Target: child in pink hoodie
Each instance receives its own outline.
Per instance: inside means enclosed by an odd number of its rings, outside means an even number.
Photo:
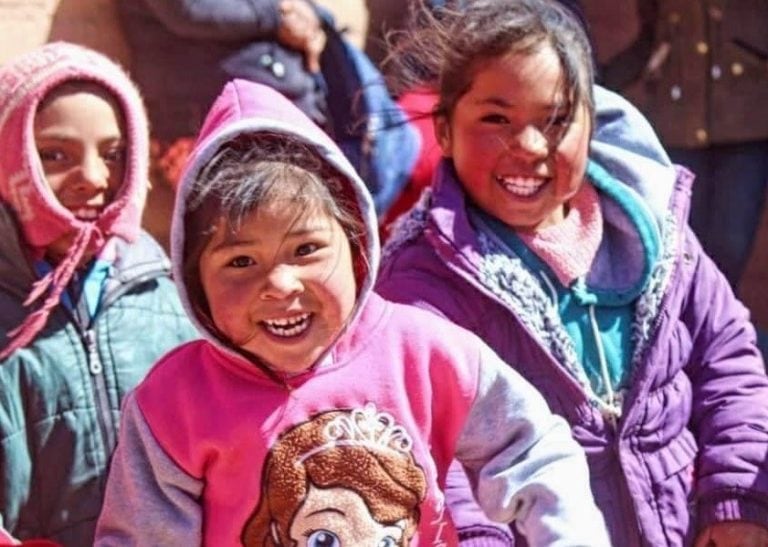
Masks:
[[[377,222],[366,187],[334,143],[286,99],[268,87],[237,80],[227,85],[209,114],[181,183],[173,219],[172,257],[182,299],[205,339],[182,346],[161,360],[127,401],[97,534],[96,545],[348,545],[456,545],[456,534],[444,509],[443,488],[448,464],[455,455],[473,478],[480,505],[494,521],[515,521],[531,545],[608,545],[603,523],[589,491],[585,460],[562,420],[553,416],[536,391],[471,334],[418,309],[387,303],[371,291],[378,262]]]

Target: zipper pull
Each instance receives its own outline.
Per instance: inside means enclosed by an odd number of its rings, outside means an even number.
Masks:
[[[624,394],[621,392],[613,392],[607,400],[607,404],[603,408],[602,413],[605,421],[611,424],[614,429],[618,428],[618,423],[622,415]]]
[[[602,412],[603,417],[605,422],[611,425],[614,430],[617,428],[620,417],[620,412],[612,405],[608,406],[610,407],[605,407]]]
[[[88,356],[89,370],[92,375],[102,374],[103,368],[97,349],[95,332],[91,329],[84,331],[84,339],[86,344],[86,348]]]

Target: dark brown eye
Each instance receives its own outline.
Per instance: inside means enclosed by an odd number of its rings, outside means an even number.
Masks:
[[[229,261],[228,266],[235,268],[244,268],[252,265],[256,263],[249,257],[244,255],[236,257]]]
[[[63,150],[56,148],[44,148],[37,151],[42,162],[59,162],[63,161],[68,158],[66,154]]]
[[[121,145],[111,147],[103,153],[103,157],[105,161],[116,163],[124,161],[126,153],[125,146]]]
[[[492,124],[505,124],[509,123],[508,119],[505,116],[497,114],[490,114],[482,117],[481,120],[482,122]]]
[[[321,247],[315,243],[307,243],[299,246],[296,251],[296,256],[308,256],[316,251]]]

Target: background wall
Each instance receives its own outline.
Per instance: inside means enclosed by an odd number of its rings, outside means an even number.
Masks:
[[[1,63],[13,56],[49,41],[58,40],[65,40],[83,44],[103,52],[125,65],[129,63],[129,54],[116,15],[112,0],[0,0],[0,59]]]

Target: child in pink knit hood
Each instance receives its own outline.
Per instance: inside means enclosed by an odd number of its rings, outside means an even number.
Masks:
[[[147,123],[140,95],[122,70],[101,54],[70,44],[57,43],[42,47],[8,63],[0,71],[0,229],[6,235],[0,243],[0,399],[0,512],[10,533],[20,539],[47,537],[65,545],[91,545],[109,459],[115,443],[117,421],[122,398],[142,377],[157,357],[193,336],[170,279],[168,259],[156,243],[139,228],[148,185],[147,173],[148,151]]]

